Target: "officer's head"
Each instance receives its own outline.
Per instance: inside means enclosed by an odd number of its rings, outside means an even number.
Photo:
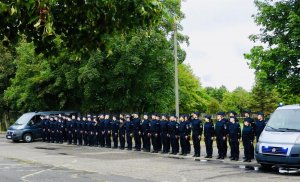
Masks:
[[[119,115],[120,119],[123,119],[125,117],[123,116],[125,115],[121,114]]]
[[[77,116],[73,114],[72,117],[72,119],[75,119],[76,117]]]
[[[234,117],[238,114],[234,111],[230,111],[229,114],[230,117]]]
[[[176,118],[174,114],[170,115],[170,119],[169,117],[170,121],[176,121]]]
[[[151,116],[152,120],[155,120],[156,118],[156,113],[153,113]]]
[[[198,112],[194,112],[193,114],[193,118],[196,119],[199,117],[200,113]]]
[[[245,126],[249,126],[250,124],[250,119],[249,118],[245,118],[244,120],[244,124]]]
[[[127,114],[125,117],[126,121],[130,121],[130,116],[131,118],[130,114]]]
[[[139,116],[138,112],[136,112],[133,114],[133,118],[138,118]]]
[[[244,116],[246,117],[250,117],[251,111],[252,110],[247,109],[246,111],[245,109]]]
[[[105,119],[109,119],[110,117],[110,115],[109,114],[105,114]]]
[[[223,119],[225,115],[225,112],[222,111],[217,113],[217,118],[219,121]]]
[[[179,119],[182,123],[184,120],[184,115],[180,115]]]
[[[99,119],[104,119],[104,114],[99,114],[98,118],[99,116]]]
[[[230,116],[230,118],[229,119],[231,123],[234,123],[235,121],[235,117],[234,116]]]
[[[205,120],[206,122],[210,122],[211,120],[211,115],[205,115]]]
[[[82,118],[83,121],[86,121],[86,117],[84,115]]]
[[[163,120],[167,120],[167,115],[166,114],[162,114],[161,119]]]
[[[117,119],[116,115],[113,115],[112,119],[115,121],[116,119],[117,121]]]
[[[160,116],[161,115],[157,114],[155,119],[158,120],[160,120]]]
[[[148,120],[148,114],[146,113],[143,114],[143,119],[146,120]]]
[[[264,113],[262,112],[258,112],[257,115],[257,119],[259,120],[263,120],[264,116]]]
[[[48,115],[46,115],[45,118],[48,119],[51,117]]]

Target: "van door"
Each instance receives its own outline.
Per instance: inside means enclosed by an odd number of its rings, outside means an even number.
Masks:
[[[42,134],[42,125],[40,115],[35,115],[28,123],[28,125],[30,129],[30,131],[33,135],[34,139],[39,138],[41,138]]]

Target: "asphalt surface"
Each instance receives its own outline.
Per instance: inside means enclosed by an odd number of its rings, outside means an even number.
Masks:
[[[261,181],[265,182],[288,181],[300,181],[300,174],[283,174],[275,170],[263,171],[255,161],[248,163],[244,163],[240,161],[231,162],[229,159],[221,160],[212,159],[207,161],[202,157],[196,159],[190,156],[183,157],[164,154],[155,154],[123,150],[91,147],[86,147],[63,144],[50,144],[39,141],[27,144],[22,142],[16,143],[6,140],[4,135],[0,133],[0,181],[11,182],[19,181],[54,182],[58,181],[63,182],[98,181],[127,182],[137,182],[141,181],[146,182],[158,181],[167,182],[214,181],[228,181],[232,182],[239,181]],[[204,155],[204,146],[202,146],[202,155]]]

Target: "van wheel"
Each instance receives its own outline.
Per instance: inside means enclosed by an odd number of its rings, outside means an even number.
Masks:
[[[260,164],[262,169],[264,170],[268,170],[272,169],[272,165],[268,164]]]
[[[29,143],[33,141],[32,135],[30,133],[26,133],[25,135],[24,133],[23,140],[27,143]]]

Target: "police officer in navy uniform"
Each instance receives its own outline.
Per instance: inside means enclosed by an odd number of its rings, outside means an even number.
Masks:
[[[89,113],[87,116],[87,121],[86,119],[85,125],[86,129],[85,127],[86,137],[85,144],[86,146],[90,146],[91,143],[89,142],[91,142],[92,134],[91,135],[92,131],[92,122],[91,124],[92,120],[92,117]]]
[[[126,131],[126,136],[127,146],[127,150],[132,150],[132,144],[133,128],[133,124],[131,119],[131,115],[129,114],[127,114],[125,118],[126,120],[126,125],[125,123]]]
[[[191,116],[188,114],[187,113],[184,117],[184,122],[185,120],[187,130],[186,137],[186,141],[187,153],[190,154],[191,152],[191,145],[190,141],[191,137],[191,131],[192,131],[191,127],[191,123],[192,115]]]
[[[159,121],[157,119],[157,114],[152,114],[152,119],[150,123],[150,128],[151,138],[153,149],[152,153],[158,153],[159,149],[159,141],[160,125]]]
[[[98,134],[97,121],[97,116],[93,115],[95,116],[92,116],[92,118],[90,122],[91,122],[90,138],[89,145],[92,146],[97,146],[96,143],[96,137],[97,135],[95,134]]]
[[[98,138],[98,142],[100,146],[101,147],[105,147],[105,123],[104,114],[99,114],[98,119],[98,134],[99,134]]]
[[[179,118],[179,127],[180,141],[181,151],[180,155],[187,155],[187,146],[186,137],[185,139],[187,131],[186,124],[184,120],[184,115],[181,115]]]
[[[105,126],[105,136],[106,148],[111,148],[111,121],[110,116],[111,115],[107,114],[105,116],[105,122],[104,120]]]
[[[251,153],[252,153],[251,145],[253,145],[254,135],[253,129],[249,122],[251,122],[249,118],[245,118],[244,121],[244,126],[242,132],[242,139],[244,148],[244,152],[245,158],[244,162],[251,162],[252,157]]]
[[[192,157],[200,157],[200,149],[201,151],[200,143],[203,130],[203,126],[202,122],[199,118],[200,113],[198,112],[194,112],[192,117],[191,124],[192,132],[192,136],[194,148],[194,156]]]
[[[113,145],[113,149],[117,149],[118,148],[118,144],[119,130],[120,123],[117,116],[115,115],[113,115],[112,122],[112,131]]]
[[[83,126],[84,128],[83,124],[84,124],[81,117],[79,115],[77,118],[77,123],[76,121],[77,125],[76,123],[77,129],[76,127],[77,131],[76,129],[77,133],[77,138],[78,144],[80,147],[83,143],[83,137],[84,131]]]
[[[76,117],[74,116],[73,115],[71,120],[71,118],[67,118],[66,126],[67,134],[67,140],[69,145],[72,144],[73,136],[73,130],[72,132],[73,128],[73,124],[72,119]]]
[[[77,145],[77,136],[78,138],[77,133],[78,135],[77,130],[78,126],[77,128],[77,121],[76,116],[74,113],[72,116],[72,121],[71,119],[72,125],[72,129],[71,130],[72,134],[73,138],[72,136],[73,141],[70,142],[73,143],[75,145]]]
[[[215,132],[213,121],[211,119],[211,115],[205,115],[204,133],[204,137],[206,148],[206,154],[205,158],[212,158],[213,150],[213,140]]]
[[[62,144],[64,140],[64,137],[65,125],[62,117],[60,117],[58,118],[57,129],[57,137],[58,135],[56,142]]]
[[[167,115],[166,114],[162,114],[161,120],[160,123],[160,130],[161,130],[160,132],[162,143],[163,150],[162,153],[165,154],[170,152],[170,145],[169,128],[169,122],[167,118]]]
[[[50,139],[51,143],[54,143],[56,140],[56,130],[57,124],[55,120],[55,118],[56,117],[52,116],[51,115],[49,125],[50,135]]]
[[[148,114],[146,113],[144,113],[143,118],[142,125],[142,129],[143,145],[143,150],[146,152],[150,152],[151,147],[150,136],[151,138],[150,129],[150,121],[148,117]]]
[[[217,121],[215,125],[215,132],[217,145],[218,151],[218,155],[217,159],[224,159],[226,155],[226,144],[227,126],[226,121],[224,117],[225,116],[225,112],[219,112],[217,115]]]
[[[40,118],[41,122],[42,134],[41,132],[42,141],[45,142],[46,140],[46,127],[45,122],[46,124],[46,119],[44,115],[41,115]]]
[[[82,123],[83,137],[83,145],[87,146],[88,142],[88,130],[87,132],[88,129],[87,124],[87,120],[86,116],[83,116],[82,119]]]
[[[141,123],[142,125],[141,120],[139,117],[138,112],[135,112],[133,115],[133,121],[132,119],[133,125],[133,132],[135,144],[135,151],[140,151],[141,149]]]
[[[125,148],[125,144],[126,128],[126,122],[124,118],[124,115],[122,114],[120,114],[119,127],[119,137],[120,147],[118,147],[122,150],[126,149]]]
[[[179,123],[178,123],[175,115],[171,115],[170,117],[169,130],[170,139],[171,143],[172,151],[170,154],[177,155],[175,154],[179,153]]]
[[[160,126],[161,116],[160,114],[156,114],[156,121],[158,122],[159,126],[158,131],[157,144],[157,148],[159,152],[162,150],[162,144],[161,133],[160,129],[161,131],[160,127],[161,128]]]
[[[259,140],[259,138],[262,132],[266,125],[266,121],[264,119],[264,113],[262,112],[258,112],[257,115],[257,119],[255,123],[255,130],[256,142],[260,141]]]
[[[250,117],[251,112],[252,111],[248,109],[246,110],[245,110],[244,114],[245,118],[248,118],[248,122],[249,121],[251,126],[254,132],[255,130],[255,123],[254,119]],[[250,158],[254,159],[254,146],[252,143],[251,147],[251,151],[252,151],[251,155],[252,157]]]
[[[229,140],[231,151],[231,160],[233,160],[238,161],[239,157],[239,142],[241,135],[241,130],[239,122],[236,122],[236,121],[234,116],[230,116],[230,123],[228,125],[228,130]]]
[[[46,142],[49,143],[50,141],[51,132],[50,129],[50,116],[48,115],[46,115],[44,124],[45,126],[45,133],[46,137],[45,135],[46,139]]]

